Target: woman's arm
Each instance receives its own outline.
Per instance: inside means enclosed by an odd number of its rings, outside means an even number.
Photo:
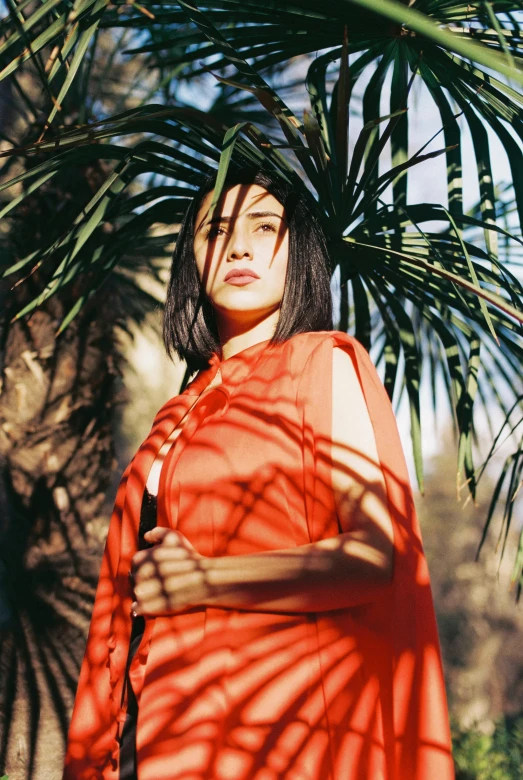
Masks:
[[[154,615],[180,612],[197,606],[212,606],[253,611],[288,612],[319,612],[353,606],[372,600],[389,586],[392,576],[393,554],[393,535],[383,475],[378,459],[374,434],[358,377],[351,359],[343,349],[335,348],[333,352],[332,443],[332,485],[341,533],[334,537],[294,548],[243,555],[208,558],[199,555],[179,532],[158,528],[147,534],[147,540],[159,544],[134,556],[134,576],[137,613]]]

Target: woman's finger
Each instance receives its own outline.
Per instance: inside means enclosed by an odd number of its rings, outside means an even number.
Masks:
[[[178,611],[194,608],[202,598],[202,583],[205,577],[203,565],[204,559],[181,533],[172,529],[156,528],[148,532],[144,537],[155,545],[148,549],[138,552],[133,556],[131,569],[133,577],[132,581],[134,597],[133,609],[136,614],[147,616],[165,614],[172,614]]]
[[[158,543],[164,540],[167,535],[173,534],[177,534],[172,529],[161,527],[156,527],[144,533],[144,538],[147,542],[154,543]]]

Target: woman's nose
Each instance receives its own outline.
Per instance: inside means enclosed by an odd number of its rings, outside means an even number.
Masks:
[[[231,237],[228,249],[228,259],[232,260],[247,259],[252,259],[252,247],[248,236],[245,231],[236,229],[233,233]]]

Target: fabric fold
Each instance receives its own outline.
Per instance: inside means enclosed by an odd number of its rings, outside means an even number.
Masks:
[[[188,412],[187,421],[161,467],[158,523],[179,529],[202,554],[213,556],[279,550],[339,534],[332,487],[332,357],[335,346],[345,350],[355,365],[373,428],[394,528],[394,574],[392,584],[381,595],[353,608],[309,615],[290,615],[201,608],[189,613],[148,620],[148,635],[132,673],[140,698],[137,731],[139,780],[262,780],[279,777],[294,780],[449,780],[454,776],[441,660],[428,573],[406,468],[392,407],[367,353],[355,339],[337,331],[301,333],[278,345],[258,344],[224,361],[216,354],[184,392],[161,407],[150,433],[123,476],[111,521],[69,735],[64,780],[118,780],[118,726],[126,712],[121,690],[131,627],[131,594],[127,574],[136,549],[141,499],[149,470],[163,443]],[[220,367],[222,384],[205,391]]]

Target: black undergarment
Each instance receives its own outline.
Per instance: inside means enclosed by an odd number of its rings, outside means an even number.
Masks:
[[[124,689],[127,693],[128,699],[128,707],[120,743],[120,767],[119,780],[137,780],[136,759],[136,732],[138,705],[129,677],[130,666],[139,646],[145,627],[145,619],[141,616],[137,616],[133,621],[127,662],[125,676]],[[140,550],[153,546],[145,541],[143,534],[157,526],[157,498],[145,488],[141,507],[138,540],[138,546]]]

